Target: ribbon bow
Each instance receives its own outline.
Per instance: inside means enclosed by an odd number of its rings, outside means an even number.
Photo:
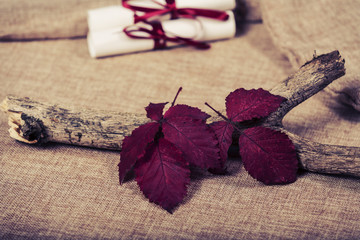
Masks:
[[[225,21],[229,18],[228,14],[224,11],[214,10],[209,9],[189,8],[177,8],[175,0],[166,0],[166,4],[163,4],[155,0],[150,0],[153,2],[162,7],[161,9],[157,8],[152,8],[146,7],[136,6],[129,4],[129,0],[122,0],[123,7],[127,8],[135,12],[137,11],[143,12],[143,15],[139,16],[135,13],[134,18],[134,23],[145,21],[152,17],[164,15],[170,13],[171,15],[171,19],[175,19],[180,17],[189,18],[196,18],[194,17],[199,16],[216,19],[221,21]]]
[[[123,30],[125,34],[129,37],[136,39],[153,39],[154,41],[154,49],[162,49],[166,47],[166,42],[183,43],[193,46],[199,49],[206,49],[210,48],[210,45],[206,43],[200,42],[187,38],[176,36],[171,37],[167,35],[163,29],[162,24],[159,22],[145,22],[148,24],[153,28],[151,30],[147,28],[143,27],[138,27],[135,29],[130,29],[130,28],[135,26],[136,25],[127,27]],[[146,33],[150,36],[144,36],[141,34],[135,34],[137,33]]]

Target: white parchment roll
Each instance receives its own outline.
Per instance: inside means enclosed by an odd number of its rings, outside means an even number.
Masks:
[[[111,6],[90,10],[88,12],[88,26],[90,32],[99,31],[107,29],[112,29],[118,27],[125,27],[134,24],[134,13],[132,10],[125,8],[120,5]],[[175,5],[179,8],[198,8],[223,11],[227,10],[231,10],[235,8],[236,4],[235,0],[177,0]],[[134,0],[129,3],[135,6],[139,6],[153,8],[157,8],[161,9],[161,6],[151,1],[147,0]],[[169,16],[159,16],[161,21],[169,19]],[[165,4],[165,0],[158,0],[159,3]],[[140,11],[137,15],[141,15]]]
[[[162,24],[164,31],[170,36],[174,35],[185,38],[190,38],[197,41],[211,41],[231,38],[235,36],[236,30],[236,26],[233,11],[226,11],[229,15],[229,19],[225,21],[220,21],[204,17],[199,17],[196,19],[180,19],[163,21]],[[154,41],[150,39],[136,39],[128,37],[123,31],[123,27],[116,27],[116,28],[93,32],[89,32],[88,37],[88,44],[90,55],[95,58],[143,51],[154,49]],[[167,46],[174,46],[174,44],[169,42]]]

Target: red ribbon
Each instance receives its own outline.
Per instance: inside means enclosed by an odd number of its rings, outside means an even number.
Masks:
[[[150,31],[148,28],[142,27],[138,27],[135,29],[129,29],[137,25],[127,27],[123,30],[125,34],[129,37],[136,39],[153,39],[154,41],[154,49],[162,49],[166,47],[166,42],[183,43],[187,44],[188,45],[193,46],[199,49],[206,49],[210,48],[210,45],[206,43],[200,42],[187,38],[185,38],[177,36],[171,37],[167,36],[160,22],[145,22],[148,24],[153,28]],[[150,35],[148,36],[144,36],[136,34],[137,33],[146,33]]]
[[[138,11],[145,13],[142,16],[134,15],[134,24],[141,21],[145,21],[150,18],[155,16],[159,16],[170,13],[171,15],[171,19],[175,19],[180,17],[189,18],[195,18],[196,16],[200,16],[214,19],[222,21],[226,21],[230,16],[224,11],[206,9],[192,8],[177,8],[175,0],[166,0],[166,4],[162,4],[154,0],[151,1],[163,7],[162,9],[136,6],[127,3],[132,0],[122,0],[123,7],[127,8],[135,12]]]

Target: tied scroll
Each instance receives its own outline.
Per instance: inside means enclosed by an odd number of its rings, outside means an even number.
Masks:
[[[91,10],[88,13],[88,22],[89,26],[88,41],[88,47],[91,56],[95,58],[125,54],[181,45],[189,45],[201,49],[206,49],[210,46],[204,42],[226,39],[234,37],[236,32],[236,24],[234,14],[231,10],[236,7],[235,0],[202,0],[198,1],[178,0],[175,5],[165,5],[172,0],[163,0],[164,4],[159,1],[146,0],[128,1],[123,0],[123,6],[115,6]],[[207,7],[203,10],[199,7]]]
[[[145,16],[146,12],[136,11],[137,8],[152,9],[163,9],[166,4],[166,0],[159,0],[155,1],[149,0],[134,0],[130,1],[123,1],[123,5],[128,6],[134,6],[129,8],[119,5],[111,6],[89,10],[88,13],[88,26],[90,32],[100,31],[108,29],[113,29],[128,26],[138,22],[135,19],[135,15],[140,17]],[[236,5],[235,0],[176,0],[176,9],[195,9],[208,10],[223,11],[235,9]],[[146,20],[158,21],[162,21],[171,19],[171,14],[166,14],[156,15]]]
[[[228,10],[229,19],[225,21],[219,21],[203,17],[199,17],[195,19],[180,19],[163,21],[162,24],[163,31],[170,37],[183,38],[201,42],[225,39],[234,37],[236,32],[236,26],[233,13]],[[136,38],[130,37],[124,32],[124,28],[121,27],[97,32],[88,33],[88,44],[91,57],[102,57],[150,50],[157,49],[156,42],[148,33],[144,32],[143,34],[139,33],[142,38]],[[185,42],[167,42],[167,47],[176,46]],[[149,29],[150,32],[153,27],[149,24],[139,24],[139,27]]]

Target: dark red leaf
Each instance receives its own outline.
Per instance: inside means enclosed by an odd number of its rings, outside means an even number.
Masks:
[[[119,168],[119,176],[120,184],[122,184],[127,172],[132,168],[138,159],[142,157],[145,153],[146,148],[149,143],[153,141],[156,134],[159,130],[160,124],[156,122],[153,122],[142,125],[134,130],[131,135],[124,138],[122,146],[122,150],[120,154],[120,163],[118,164]]]
[[[189,117],[195,119],[200,119],[204,121],[210,117],[210,115],[209,115],[197,108],[188,106],[189,105],[183,105],[179,104],[169,108],[164,115],[164,118],[169,119],[169,118],[180,117]]]
[[[268,116],[271,112],[275,111],[285,99],[284,97],[273,95],[268,91],[261,89],[257,89],[247,90],[240,88],[229,94],[226,99],[226,107],[227,115],[232,121],[239,122],[255,118],[259,118]]]
[[[203,120],[198,119],[194,119],[190,117],[172,117],[164,122],[162,126],[163,128],[164,138],[171,142],[180,150],[184,153],[184,158],[189,162],[197,166],[204,168],[220,168],[219,151],[217,144],[217,140],[215,134],[208,127]]]
[[[210,124],[211,129],[213,130],[218,140],[220,151],[220,157],[223,168],[228,157],[228,150],[230,146],[232,143],[232,134],[234,130],[233,126],[229,122],[223,121],[217,121],[219,122],[214,122]]]
[[[153,104],[155,103],[150,103],[145,109],[147,113],[147,117],[155,121],[159,121],[162,117],[163,115],[163,111],[164,107],[167,103],[167,102],[165,103],[161,103]]]
[[[135,167],[136,180],[141,190],[148,199],[164,208],[169,212],[180,203],[181,203],[187,192],[187,186],[190,181],[190,171],[187,162],[183,159],[181,151],[176,148],[173,144],[162,138],[157,141],[159,142],[154,142],[149,145],[143,158],[138,161]]]
[[[296,151],[293,144],[286,134],[268,128],[260,127],[253,127],[255,128],[246,129],[240,137],[239,140],[240,154],[245,168],[252,177],[266,184],[280,184],[291,183],[296,180],[298,167],[298,161]]]

